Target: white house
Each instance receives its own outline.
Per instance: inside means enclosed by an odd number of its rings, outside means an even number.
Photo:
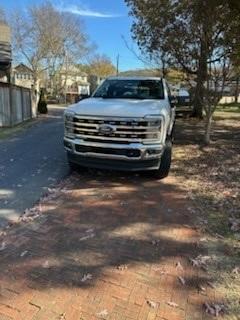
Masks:
[[[12,82],[17,85],[20,86],[31,89],[32,88],[34,84],[33,75],[33,71],[29,67],[22,63],[21,63],[12,69]],[[39,83],[37,83],[37,90],[39,91],[38,86],[39,88]]]
[[[88,78],[87,74],[80,71],[77,67],[73,66],[69,66],[68,68],[63,68],[60,73],[60,79],[62,91],[65,94],[68,101],[73,101],[79,98],[79,96],[84,95],[89,95],[90,93],[90,83],[88,82]]]

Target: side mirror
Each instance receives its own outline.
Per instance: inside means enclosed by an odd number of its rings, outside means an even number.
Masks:
[[[176,107],[177,103],[178,105],[178,101],[177,97],[173,96],[170,96],[169,100],[170,102],[170,104],[172,108]]]

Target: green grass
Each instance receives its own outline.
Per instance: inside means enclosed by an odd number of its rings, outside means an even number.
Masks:
[[[37,119],[30,119],[32,120],[28,120],[23,123],[20,124],[13,127],[1,128],[0,129],[0,140],[6,139],[13,136],[18,134],[34,125],[37,121]]]
[[[240,103],[230,103],[228,104],[224,104],[220,105],[217,107],[217,111],[224,112],[236,113],[240,113]]]

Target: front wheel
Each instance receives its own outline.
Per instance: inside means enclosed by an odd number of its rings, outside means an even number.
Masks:
[[[170,169],[171,165],[172,153],[172,143],[171,138],[168,138],[166,142],[165,149],[163,153],[161,158],[161,162],[158,170],[153,171],[154,177],[158,179],[162,179],[168,176]]]
[[[76,172],[74,171],[79,172],[82,170],[82,167],[74,162],[72,162],[70,157],[68,154],[68,162],[69,168],[71,172]]]

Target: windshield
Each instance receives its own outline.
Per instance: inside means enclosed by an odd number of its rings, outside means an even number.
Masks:
[[[109,80],[104,81],[102,85],[97,89],[93,96],[93,97],[97,98],[128,99],[164,99],[163,89],[163,85],[161,80],[123,80],[119,79],[115,80]]]

